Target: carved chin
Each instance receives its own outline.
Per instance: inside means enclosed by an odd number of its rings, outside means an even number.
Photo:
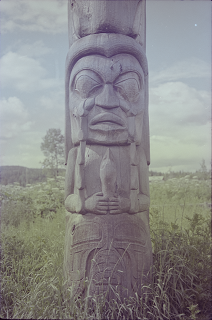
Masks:
[[[87,141],[88,143],[97,144],[102,143],[100,144],[107,145],[126,145],[128,144],[128,140],[129,134],[127,128],[124,128],[119,126],[115,124],[110,125],[106,124],[100,124],[96,125],[91,128],[89,127],[88,133],[88,137]]]

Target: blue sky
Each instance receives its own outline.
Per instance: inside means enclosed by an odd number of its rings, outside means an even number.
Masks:
[[[211,1],[181,1],[175,0],[157,1],[147,0],[147,57],[149,65],[149,104],[150,126],[151,161],[150,170],[164,171],[173,170],[195,171],[200,168],[200,163],[204,158],[209,169],[211,158],[211,54]],[[0,4],[1,16],[1,67],[0,128],[1,142],[0,147],[1,165],[21,165],[33,168],[39,168],[44,157],[40,149],[40,145],[44,136],[49,128],[60,128],[64,134],[64,70],[65,60],[68,49],[67,0],[2,0]]]

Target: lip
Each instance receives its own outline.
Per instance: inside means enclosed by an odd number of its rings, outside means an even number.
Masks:
[[[113,124],[118,125],[122,127],[126,127],[124,120],[123,120],[118,116],[112,113],[102,113],[97,115],[90,121],[90,125],[106,124],[113,125]]]

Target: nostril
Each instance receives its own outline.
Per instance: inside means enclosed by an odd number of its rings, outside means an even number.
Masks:
[[[110,84],[106,83],[103,90],[95,99],[95,104],[103,108],[107,108],[107,109],[111,108],[115,108],[119,107],[119,101],[118,97],[117,97],[112,84]]]

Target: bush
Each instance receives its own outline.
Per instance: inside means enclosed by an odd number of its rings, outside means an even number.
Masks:
[[[1,215],[1,223],[6,226],[11,225],[18,227],[22,221],[26,221],[28,223],[35,220],[35,218],[39,216],[43,218],[52,218],[58,209],[59,209],[63,206],[64,198],[64,194],[61,188],[61,182],[53,179],[49,179],[48,183],[46,183],[35,185],[30,185],[26,188],[19,187],[15,186],[6,187],[2,186],[1,198],[0,196],[2,210]]]

